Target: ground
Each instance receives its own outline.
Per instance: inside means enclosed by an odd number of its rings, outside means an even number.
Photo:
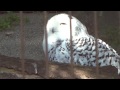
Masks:
[[[120,79],[120,77],[117,73],[117,69],[116,68],[111,66],[101,67],[99,69],[99,75],[96,74],[96,68],[94,67],[88,67],[78,66],[74,66],[74,71],[75,77],[73,77],[71,73],[71,69],[70,65],[66,64],[61,64],[57,63],[49,62],[49,78],[52,79],[69,79],[73,78],[78,79]],[[18,58],[10,57],[2,55],[0,55],[0,79],[22,79],[23,77],[21,70],[21,60]],[[46,65],[44,61],[43,60],[39,61],[25,59],[25,79],[43,79],[47,78],[45,76],[45,65]],[[37,73],[35,73],[35,67],[32,65],[35,64],[37,65]]]
[[[43,25],[43,22],[39,22],[39,19],[37,18],[41,18],[41,21],[43,21],[43,17],[38,15],[42,15],[38,13],[36,14],[37,13],[30,14],[30,13],[26,15],[31,18],[31,23],[25,26],[26,32],[26,47],[25,66],[25,77],[23,78],[30,79],[45,79],[45,65],[46,65],[44,61],[45,60],[43,55],[42,46],[40,46],[42,41],[43,33],[43,28],[42,29],[39,28],[44,26]],[[19,57],[19,50],[17,46],[19,46],[19,44],[15,44],[18,42],[19,38],[19,32],[18,28],[19,28],[17,25],[16,30],[13,31],[14,34],[10,36],[11,37],[5,35],[4,32],[1,32],[0,38],[1,46],[0,50],[2,54],[0,54],[0,79],[22,79],[23,77],[21,70],[21,61]],[[63,78],[67,79],[71,78],[82,79],[120,79],[120,77],[117,73],[117,69],[116,68],[111,66],[101,67],[99,69],[99,75],[96,74],[96,67],[92,67],[74,66],[74,78],[71,73],[71,69],[70,65],[66,64],[62,64],[51,62],[49,62],[49,78],[54,79],[63,79]],[[91,19],[89,18],[85,18],[86,16],[81,16],[81,21],[88,27],[88,31],[92,34],[94,35],[93,32],[93,27],[91,28],[89,27],[93,26],[90,22]],[[80,15],[78,15],[74,13],[73,12],[74,16],[78,17]],[[55,13],[51,14],[50,13],[49,17],[54,15]],[[117,49],[119,52],[119,47],[116,47],[116,51]],[[37,68],[34,67],[34,65],[37,65]],[[89,14],[88,16],[91,16],[91,14],[87,13]],[[35,72],[35,69],[37,69],[37,72]],[[28,57],[32,59],[30,59],[26,58]],[[111,20],[114,21],[115,23],[115,20]],[[117,45],[119,46],[119,44]],[[33,18],[34,17],[36,18]],[[7,42],[9,43],[6,43]],[[41,48],[38,48],[39,47]]]

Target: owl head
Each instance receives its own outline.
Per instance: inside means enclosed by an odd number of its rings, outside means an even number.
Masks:
[[[50,47],[54,45],[55,46],[58,44],[56,43],[61,43],[61,41],[68,39],[70,39],[70,18],[68,14],[62,13],[63,14],[59,14],[54,16],[49,19],[46,26],[48,38],[48,50],[52,48]],[[71,18],[72,34],[72,38],[74,39],[80,37],[87,37],[89,35],[85,26],[76,18],[72,16]],[[44,32],[43,43],[43,48],[45,52],[45,34]]]

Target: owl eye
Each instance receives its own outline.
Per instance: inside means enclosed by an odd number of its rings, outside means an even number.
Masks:
[[[60,23],[60,25],[66,25],[66,23]]]
[[[55,31],[53,27],[51,31],[53,32],[51,33],[55,33]]]

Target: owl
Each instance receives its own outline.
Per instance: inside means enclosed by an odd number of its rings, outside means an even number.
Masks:
[[[46,52],[45,34],[44,32],[43,41],[43,50],[45,54],[48,53],[48,57],[50,61],[52,61],[62,63],[70,63],[71,61],[70,39],[70,18],[68,14],[62,13],[54,16],[49,19],[46,26],[48,45],[48,52]],[[75,64],[83,66],[96,66],[96,44],[95,46],[96,41],[94,37],[88,33],[87,29],[78,19],[73,16],[71,18],[72,39],[72,42],[73,60]],[[108,66],[111,65],[117,68],[118,70],[118,74],[120,74],[120,57],[114,49],[106,43],[100,39],[97,39],[98,45],[98,63],[100,67],[104,66]]]

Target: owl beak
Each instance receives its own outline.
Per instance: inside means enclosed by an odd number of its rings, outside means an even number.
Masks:
[[[57,42],[57,46],[61,45],[63,41],[60,39],[58,39]]]

